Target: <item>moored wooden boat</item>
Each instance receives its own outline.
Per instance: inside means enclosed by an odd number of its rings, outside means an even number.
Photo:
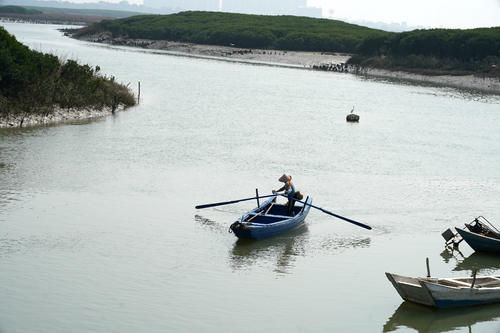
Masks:
[[[467,229],[458,228],[458,227],[455,228],[459,235],[466,241],[468,245],[476,251],[481,252],[500,253],[500,232],[487,220],[484,217],[480,216],[478,218],[474,219],[471,223],[465,224]]]
[[[451,245],[458,247],[462,240],[465,240],[467,244],[477,252],[486,252],[500,254],[500,231],[493,226],[487,219],[482,216],[479,216],[469,223],[465,223],[466,229],[455,227],[457,233],[454,233],[451,229],[447,229],[442,235],[446,242],[446,246]]]
[[[293,229],[301,225],[309,212],[313,198],[308,197],[305,204],[297,204],[294,208],[292,216],[286,215],[287,209],[286,204],[280,204],[276,202],[277,197],[272,197],[264,202],[258,207],[248,212],[230,226],[230,230],[239,238],[259,239],[271,237],[278,235]]]
[[[496,303],[500,302],[500,276],[465,277],[463,278],[434,278],[408,277],[390,273],[386,273],[387,278],[389,279],[399,294],[404,300],[428,306],[439,308],[459,307],[464,306]]]

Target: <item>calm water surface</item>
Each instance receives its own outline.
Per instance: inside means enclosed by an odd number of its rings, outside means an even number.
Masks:
[[[368,332],[500,332],[500,305],[463,310],[435,311],[402,302],[383,273],[387,271],[408,275],[425,275],[425,257],[429,257],[433,276],[464,276],[479,267],[484,274],[500,274],[498,258],[478,256],[464,243],[460,253],[447,254],[440,233],[449,227],[462,225],[480,214],[500,225],[500,98],[451,89],[363,79],[352,75],[238,64],[157,54],[140,50],[108,47],[67,39],[49,25],[3,24],[17,39],[35,49],[102,68],[103,72],[134,88],[141,82],[141,105],[98,121],[70,123],[51,127],[0,130],[0,332]],[[227,232],[229,225],[256,203],[249,202],[197,211],[196,204],[251,197],[257,187],[263,195],[280,186],[277,179],[284,172],[291,173],[300,192],[312,196],[316,205],[373,226],[370,232],[312,209],[303,227],[280,237],[256,242],[241,242]],[[361,118],[360,124],[347,124],[344,117],[354,105]]]

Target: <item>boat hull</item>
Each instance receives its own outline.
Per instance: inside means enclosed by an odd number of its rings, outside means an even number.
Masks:
[[[430,294],[426,289],[422,287],[420,283],[419,278],[415,278],[398,275],[386,272],[387,277],[403,300],[411,302],[428,306],[435,307],[434,300]]]
[[[307,205],[294,216],[289,217],[270,215],[263,215],[259,216],[259,221],[267,223],[261,223],[245,222],[246,219],[253,214],[257,214],[258,210],[254,209],[246,214],[238,221],[232,224],[230,228],[237,238],[252,239],[262,239],[276,236],[292,230],[302,225],[310,209],[309,205]],[[263,207],[270,204],[274,199],[273,197],[262,204]],[[307,204],[312,204],[312,198],[307,198]]]
[[[477,278],[477,284],[472,287],[470,286],[472,278],[452,278],[448,279],[426,278],[417,278],[402,276],[390,273],[386,273],[386,275],[402,298],[407,301],[436,308],[449,308],[496,303],[500,303],[500,277],[496,276],[482,277]]]
[[[459,234],[467,243],[471,248],[478,252],[482,252],[495,253],[500,254],[500,240],[475,233],[457,227],[455,228]]]
[[[480,305],[500,302],[500,288],[471,288],[461,287],[459,288],[444,286],[431,282],[421,281],[421,284],[428,289],[433,298],[437,308],[463,307],[464,306]]]

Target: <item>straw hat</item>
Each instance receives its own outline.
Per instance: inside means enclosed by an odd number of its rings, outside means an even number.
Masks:
[[[280,183],[281,182],[287,182],[291,180],[291,176],[284,174],[279,178]]]

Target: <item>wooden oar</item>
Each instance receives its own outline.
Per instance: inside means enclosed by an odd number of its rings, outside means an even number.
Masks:
[[[201,209],[218,206],[232,204],[244,201],[253,200],[257,199],[257,197],[250,197],[252,198],[248,198],[242,199],[229,201],[214,203],[206,204],[195,206],[196,209]],[[269,197],[276,196],[276,194],[271,194],[273,195],[259,196],[259,198],[265,198]]]
[[[292,197],[293,200],[304,204],[317,209],[325,213],[343,220],[361,227],[369,230],[373,229],[371,227],[367,225],[353,220],[336,214],[319,207],[313,205],[297,199],[293,198]],[[286,195],[280,194],[282,196],[288,198]]]

